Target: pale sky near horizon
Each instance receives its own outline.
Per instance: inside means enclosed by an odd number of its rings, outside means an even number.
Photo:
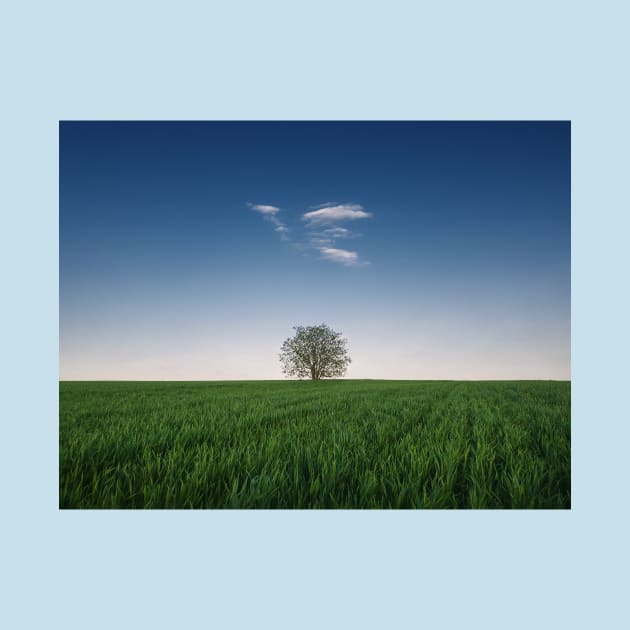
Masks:
[[[115,123],[63,122],[60,126],[60,377],[64,380],[136,379],[149,380],[282,379],[278,351],[294,325],[325,323],[347,336],[352,362],[346,378],[410,379],[570,379],[570,124],[566,122],[497,123],[327,122]]]

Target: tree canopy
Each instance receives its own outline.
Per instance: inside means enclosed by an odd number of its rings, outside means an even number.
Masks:
[[[348,354],[347,341],[340,332],[335,331],[325,324],[311,326],[294,326],[295,335],[285,340],[281,347],[280,358],[283,371],[287,376],[301,378],[310,378],[314,380],[343,376],[351,360]]]

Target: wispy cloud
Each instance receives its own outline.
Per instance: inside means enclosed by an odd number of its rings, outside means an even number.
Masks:
[[[323,247],[319,249],[322,258],[329,261],[342,264],[346,266],[357,266],[366,264],[360,260],[357,252],[337,248],[327,247]]]
[[[344,222],[370,218],[372,214],[364,210],[362,205],[354,203],[329,203],[313,207],[318,208],[302,214],[302,220],[306,222],[307,229],[311,230],[309,236],[309,245],[318,251],[322,259],[347,266],[363,266],[369,264],[369,262],[361,260],[358,252],[336,247],[334,242],[339,239],[346,239],[355,238],[362,235],[353,232],[349,229],[338,224]]]
[[[356,203],[345,203],[330,202],[309,207],[312,209],[302,214],[302,221],[305,222],[302,239],[293,242],[293,246],[306,254],[310,251],[316,251],[321,259],[347,266],[360,266],[369,265],[368,261],[362,260],[357,252],[337,247],[335,241],[339,239],[349,239],[361,236],[338,223],[373,217],[371,213],[365,211],[361,205]],[[280,234],[281,239],[286,241],[291,240],[288,236],[291,230],[278,216],[281,211],[279,207],[267,204],[259,204],[247,203],[250,209],[262,215],[265,220],[273,224],[275,233]]]
[[[267,216],[272,216],[280,212],[279,208],[271,205],[259,204],[254,204],[248,203],[248,205],[251,209],[260,213]]]
[[[334,228],[323,229],[322,233],[332,238],[350,238],[357,235],[351,232],[349,229],[341,227],[332,227]]]
[[[274,231],[279,233],[282,240],[289,240],[288,238],[289,228],[276,215],[280,212],[280,208],[271,205],[263,204],[256,204],[248,203],[247,205],[253,210],[263,215],[263,217],[271,222],[275,226]]]
[[[339,205],[339,202],[335,201],[329,201],[327,202],[311,205],[307,208],[310,210],[315,210],[323,208],[332,206]]]
[[[371,213],[366,212],[360,204],[338,204],[338,205],[328,206],[312,211],[303,214],[303,219],[309,227],[324,225],[333,225],[338,222],[372,217]]]

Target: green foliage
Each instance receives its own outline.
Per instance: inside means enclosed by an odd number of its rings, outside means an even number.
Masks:
[[[283,381],[269,382],[112,382],[60,383],[60,507],[66,508],[570,508],[570,383],[558,382]]]
[[[287,376],[316,380],[339,377],[344,375],[348,366],[351,362],[347,349],[347,340],[343,338],[341,333],[334,331],[324,323],[316,326],[296,326],[292,328],[297,332],[292,338],[288,338],[283,342],[279,356],[283,371]]]

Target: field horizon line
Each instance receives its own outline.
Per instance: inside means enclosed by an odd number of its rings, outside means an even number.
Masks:
[[[309,379],[118,379],[114,378],[98,379],[61,379],[57,382],[121,382],[130,383],[134,382],[141,383],[240,383],[248,382],[253,383],[302,383],[315,382],[319,383],[326,382],[425,382],[429,383],[438,382],[467,382],[471,383],[482,382],[555,382],[570,383],[572,379],[534,378],[515,378],[459,379],[444,379],[440,378],[430,379],[336,379],[323,379],[316,381]]]

